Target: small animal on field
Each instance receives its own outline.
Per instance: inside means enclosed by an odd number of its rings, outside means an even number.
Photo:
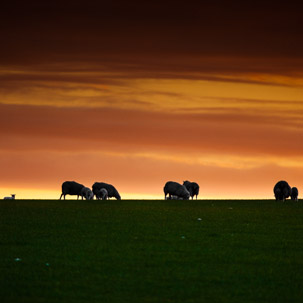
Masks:
[[[192,198],[192,200],[194,196],[196,196],[196,200],[199,193],[199,186],[196,182],[184,181],[183,184],[187,189],[189,191],[190,195]]]
[[[169,195],[169,199],[170,199],[174,196],[176,196],[178,199],[181,198],[184,200],[188,200],[190,196],[190,194],[188,190],[187,190],[185,186],[173,181],[167,181],[163,189],[165,195],[165,199],[166,201],[166,196]]]
[[[107,193],[107,197],[109,198],[113,197],[117,199],[117,200],[121,200],[121,197],[119,193],[115,187],[113,185],[102,182],[95,182],[92,187],[93,192],[97,199],[103,198],[100,196],[101,192],[99,191],[103,188],[106,189]]]
[[[280,181],[275,184],[275,185],[273,190],[276,200],[285,201],[285,199],[286,199],[291,196],[291,188],[287,182],[283,180]]]
[[[292,187],[291,192],[291,200],[298,201],[298,191],[297,187]]]
[[[74,181],[65,181],[62,185],[62,193],[60,197],[60,201],[63,195],[65,201],[65,195],[77,195],[77,199],[78,201],[80,195],[82,198],[81,192],[84,187],[85,186]]]
[[[4,196],[4,200],[15,200],[15,198],[16,194],[11,194],[10,198],[9,196],[5,197]]]

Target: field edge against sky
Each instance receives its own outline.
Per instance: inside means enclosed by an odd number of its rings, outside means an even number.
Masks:
[[[41,3],[33,0],[26,3],[14,1],[5,4],[0,14],[0,32],[3,41],[0,53],[0,197],[15,193],[17,198],[60,198],[62,181],[73,180],[90,187],[97,181],[114,184],[123,198],[163,198],[163,187],[166,181],[194,181],[200,184],[200,198],[273,198],[273,185],[280,180],[286,180],[292,186],[303,188],[303,67],[302,18],[297,7],[289,4],[246,2],[237,1],[217,4],[207,1],[200,4],[165,3],[159,2],[135,4],[116,1],[112,3],[82,2],[72,4],[64,2]]]

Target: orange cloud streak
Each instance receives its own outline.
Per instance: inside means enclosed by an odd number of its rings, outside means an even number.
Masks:
[[[282,115],[278,118],[255,116],[249,112],[235,110],[224,112],[211,111],[198,114],[175,114],[104,108],[91,109],[83,108],[61,108],[0,105],[0,128],[1,137],[8,142],[2,149],[11,150],[18,148],[29,150],[49,149],[54,150],[112,150],[129,152],[138,151],[172,151],[186,153],[198,153],[215,152],[243,155],[263,155],[300,156],[303,143],[301,139],[302,133],[302,121]]]

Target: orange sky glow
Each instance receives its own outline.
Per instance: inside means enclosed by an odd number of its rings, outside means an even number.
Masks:
[[[141,7],[144,18],[133,12],[133,6],[125,8],[123,2],[112,7],[109,3],[104,9],[111,13],[98,16],[94,6],[75,6],[69,12],[64,5],[45,6],[32,0],[27,8],[20,5],[20,11],[15,14],[14,41],[9,34],[10,24],[7,16],[11,11],[9,4],[4,10],[6,14],[1,20],[8,30],[2,32],[6,45],[0,52],[0,198],[15,193],[18,199],[56,199],[60,197],[62,181],[73,180],[90,187],[96,181],[114,184],[123,198],[163,198],[163,187],[166,181],[194,181],[200,184],[200,199],[224,198],[273,198],[273,185],[284,178],[292,186],[303,188],[303,45],[297,39],[302,32],[296,10],[267,7],[261,14],[258,8],[242,6],[237,12],[230,8],[208,5],[184,12],[177,5],[172,16],[169,8],[152,4],[148,7]],[[280,26],[281,14],[291,20],[279,36],[275,30]],[[39,10],[41,15],[22,16],[22,10]],[[234,21],[225,27],[223,22],[232,16]],[[25,22],[28,17],[33,17],[32,25]],[[158,14],[158,23],[154,23],[153,14]],[[33,24],[41,25],[41,31],[34,29]],[[211,19],[219,16],[221,21],[215,22]],[[53,24],[53,13],[59,21]],[[195,41],[199,32],[202,41]],[[256,16],[261,24],[254,23]],[[241,40],[244,32],[247,39]],[[124,15],[125,9],[130,13]]]

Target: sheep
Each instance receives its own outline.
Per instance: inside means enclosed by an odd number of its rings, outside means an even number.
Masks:
[[[65,201],[65,197],[68,193],[68,195],[77,195],[77,199],[78,201],[80,195],[82,198],[81,191],[84,187],[85,186],[74,181],[65,181],[62,185],[62,193],[60,197],[60,201],[63,195]]]
[[[107,200],[108,196],[108,192],[105,188],[101,188],[98,193],[98,197],[102,199],[103,200]]]
[[[183,184],[189,192],[191,197],[192,197],[192,200],[194,196],[196,196],[196,200],[199,193],[199,186],[196,182],[184,181]]]
[[[185,200],[188,200],[190,196],[190,194],[189,192],[184,185],[182,185],[176,182],[171,181],[167,181],[163,189],[164,190],[165,198],[165,200],[168,193],[170,199],[172,198],[172,196],[176,196],[178,199],[181,198]]]
[[[4,200],[15,200],[15,198],[16,194],[11,194],[11,197],[4,197]]]
[[[291,200],[298,201],[298,191],[297,187],[292,187],[291,192]]]
[[[83,201],[83,197],[87,200],[93,200],[94,196],[94,195],[91,189],[87,187],[83,187],[81,190],[81,196]]]
[[[280,181],[278,182],[277,182],[273,189],[276,200],[279,200],[286,201],[284,200],[290,196],[291,196],[291,188],[287,182],[285,181]]]
[[[113,197],[117,199],[117,200],[121,200],[121,196],[120,195],[116,189],[113,185],[102,182],[95,182],[92,187],[94,195],[96,195],[96,198],[99,199],[100,199],[100,190],[103,188],[107,190],[108,196],[106,197],[110,198]]]

